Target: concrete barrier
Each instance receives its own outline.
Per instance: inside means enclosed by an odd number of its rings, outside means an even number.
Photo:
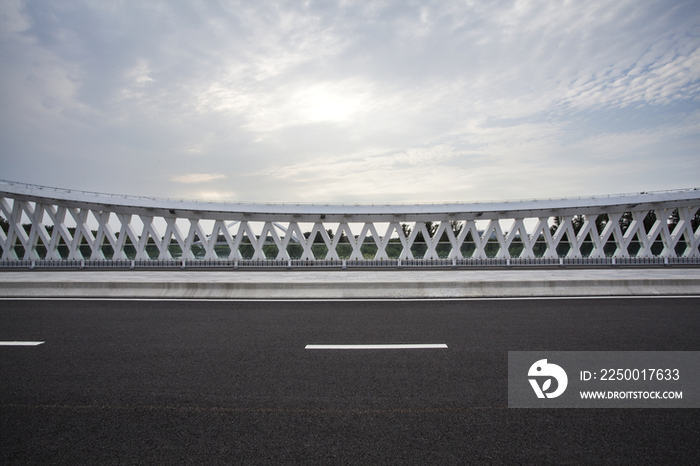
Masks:
[[[136,299],[140,298],[245,299],[363,299],[530,297],[700,295],[700,269],[696,268],[676,269],[569,270],[465,271],[349,271],[327,272],[296,271],[290,272],[80,272],[0,272],[0,298],[113,298]]]

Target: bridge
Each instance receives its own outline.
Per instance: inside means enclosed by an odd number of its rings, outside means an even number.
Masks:
[[[660,264],[700,264],[700,188],[608,196],[508,202],[349,205],[229,203],[139,197],[70,190],[0,180],[0,267],[234,267],[338,267],[435,267],[577,265],[602,266]]]
[[[1,462],[23,464],[71,460],[75,463],[146,462],[219,462],[325,463],[337,453],[371,463],[405,463],[535,462],[554,457],[563,461],[582,449],[605,460],[604,449],[617,444],[612,461],[690,464],[699,455],[695,437],[700,419],[692,409],[618,410],[612,424],[608,409],[553,409],[538,415],[508,408],[508,353],[513,350],[694,352],[697,348],[700,277],[698,242],[699,189],[592,198],[490,203],[413,205],[323,205],[212,203],[111,195],[0,182],[0,322]],[[545,459],[530,440],[544,431],[556,440]],[[580,264],[598,268],[560,267],[556,265]],[[619,428],[620,424],[640,426],[634,431]],[[229,272],[237,267],[254,273]],[[685,388],[686,399],[697,392]]]

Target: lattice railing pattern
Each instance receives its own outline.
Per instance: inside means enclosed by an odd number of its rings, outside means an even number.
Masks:
[[[551,209],[551,201],[545,209],[533,210],[529,204],[510,203],[507,212],[477,212],[465,204],[462,212],[407,212],[405,206],[399,215],[381,214],[332,213],[315,215],[301,209],[299,214],[284,212],[277,222],[270,213],[239,212],[232,207],[230,212],[187,209],[174,202],[170,209],[159,204],[152,209],[147,206],[97,202],[85,193],[81,199],[37,196],[34,192],[13,193],[5,189],[0,195],[0,265],[29,261],[52,264],[62,261],[87,261],[91,264],[124,262],[189,261],[251,263],[265,261],[290,262],[341,261],[345,265],[354,261],[384,263],[442,260],[456,262],[512,259],[527,260],[528,264],[551,263],[553,259],[564,258],[599,263],[601,258],[636,259],[665,258],[697,260],[700,256],[699,226],[700,190],[672,199],[647,195],[642,202],[615,202]]]

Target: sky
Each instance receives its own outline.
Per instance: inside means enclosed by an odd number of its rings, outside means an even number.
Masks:
[[[558,198],[700,187],[700,4],[697,0],[523,1],[266,1],[47,1],[1,0],[0,5],[0,179],[49,186],[108,193],[220,201],[334,203],[464,202]]]

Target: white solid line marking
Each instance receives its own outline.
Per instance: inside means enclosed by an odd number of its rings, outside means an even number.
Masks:
[[[582,300],[615,299],[683,299],[691,298],[696,300],[700,295],[593,295],[589,296],[532,296],[490,297],[453,297],[441,298],[437,297],[417,298],[278,298],[161,298],[120,298],[80,297],[0,297],[0,301],[109,301],[132,302],[256,302],[272,302],[276,303],[283,302],[431,302],[454,301],[522,301],[545,300],[569,300],[573,299]]]
[[[305,349],[425,349],[448,348],[446,344],[348,344],[342,344],[336,345],[332,344],[328,345],[313,345],[306,345]]]
[[[0,341],[0,346],[36,346],[40,345],[44,343],[44,341]]]

